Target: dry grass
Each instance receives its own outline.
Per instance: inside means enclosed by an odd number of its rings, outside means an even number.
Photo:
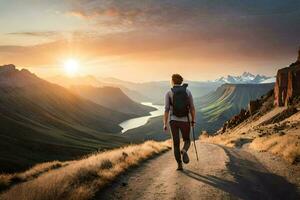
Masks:
[[[255,150],[264,152],[267,151],[272,153],[278,155],[282,156],[284,159],[291,163],[295,163],[299,161],[300,155],[300,138],[298,133],[298,135],[294,134],[288,134],[280,136],[281,135],[275,134],[277,135],[273,135],[265,137],[257,138],[251,143],[249,147]]]
[[[204,142],[214,143],[230,147],[242,147],[244,144],[249,143],[249,148],[257,151],[264,152],[269,152],[276,155],[280,156],[290,163],[296,163],[300,162],[300,111],[292,115],[288,115],[287,118],[282,118],[279,123],[264,123],[269,121],[280,114],[274,110],[269,112],[257,119],[252,121],[246,121],[235,128],[224,133],[213,136],[209,136],[206,134],[200,136],[200,140]]]
[[[14,175],[10,175],[2,174],[4,175],[0,175],[0,191],[8,187],[9,187],[9,186],[11,182],[12,176]]]
[[[276,155],[283,157],[287,161],[292,164],[300,162],[300,132],[294,134],[289,132],[285,133],[285,135],[276,134],[268,135],[260,137],[260,134],[256,132],[256,136],[253,136],[254,132],[250,133],[246,133],[245,135],[235,135],[230,134],[214,136],[206,137],[200,137],[201,141],[205,142],[218,144],[230,147],[242,147],[245,143],[250,143],[249,148],[257,151],[264,152],[269,152]]]
[[[64,167],[62,167],[56,170],[51,170],[43,174],[32,180],[14,186],[0,196],[0,199],[11,200],[17,199],[20,200],[42,200],[65,199],[74,199],[78,200],[91,199],[99,189],[106,185],[116,177],[127,169],[133,166],[137,166],[142,161],[162,152],[166,151],[171,148],[171,144],[169,141],[161,142],[148,141],[139,145],[133,145],[118,149],[95,154],[78,161],[74,161],[70,164]]]
[[[54,161],[52,162],[48,162],[36,165],[30,169],[24,172],[12,174],[1,174],[0,177],[0,191],[6,189],[12,185],[17,184],[15,183],[25,182],[33,179],[44,173],[49,171],[50,170],[56,169],[67,165],[69,164],[69,162],[65,162],[63,163],[58,161]]]
[[[226,134],[221,134],[223,135],[209,136],[205,136],[207,135],[202,136],[201,134],[200,139],[200,140],[204,142],[213,143],[222,145],[230,147],[240,147],[242,141],[249,141],[252,139],[245,137],[236,135]]]

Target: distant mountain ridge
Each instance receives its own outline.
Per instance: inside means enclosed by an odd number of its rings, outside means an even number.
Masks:
[[[125,94],[133,100],[137,102],[151,102],[155,104],[164,104],[164,99],[165,93],[170,90],[171,86],[170,81],[155,81],[138,83],[119,79],[111,77],[96,77],[91,75],[87,76],[69,77],[63,76],[58,76],[50,77],[46,79],[53,83],[55,83],[68,88],[74,85],[84,85],[96,87],[103,87],[107,86],[120,88]],[[193,81],[185,80],[184,82],[189,84],[189,88],[193,93],[194,97],[199,97],[209,93],[217,88],[221,83],[214,82],[200,81]]]
[[[149,115],[149,112],[153,111],[156,109],[141,104],[134,101],[127,96],[120,88],[114,87],[104,86],[106,87],[96,87],[85,85],[74,85],[70,87],[70,90],[76,94],[77,94],[98,104],[111,109],[116,110],[123,113],[126,113],[138,116],[142,116]]]
[[[159,104],[164,104],[164,95],[171,87],[170,81],[156,81],[136,83],[137,82],[125,81],[117,78],[111,77],[95,77],[90,75],[88,76],[71,77],[58,76],[50,78],[49,77],[49,81],[59,84],[66,87],[70,87],[72,85],[88,85],[96,87],[101,87],[105,86],[116,87],[120,88],[126,95],[132,99],[137,102],[151,102]],[[257,74],[258,75],[254,75],[248,72],[244,72],[241,76],[235,76],[229,75],[226,77],[222,77],[216,80],[212,81],[196,81],[184,80],[184,82],[189,84],[189,88],[192,92],[194,97],[200,97],[205,95],[213,91],[218,87],[225,83],[238,84],[250,84],[271,83],[275,83],[275,78]]]
[[[105,85],[106,84],[102,82],[92,75],[81,76],[69,77],[71,76],[56,75],[58,76],[54,76],[47,79],[51,82],[68,88],[74,85],[87,85],[97,87],[101,87]]]
[[[162,104],[164,103],[164,99],[166,92],[170,90],[172,86],[170,81],[157,81],[138,83],[120,80],[121,79],[111,78],[102,78],[103,82],[104,82],[116,85],[118,87],[125,87],[137,92],[148,98],[148,100],[154,102],[152,103]],[[188,83],[188,87],[192,92],[194,97],[199,97],[209,93],[222,84],[219,83],[209,82],[184,80],[184,83]]]
[[[47,80],[53,83],[60,85],[64,87],[69,88],[73,86],[80,85],[95,87],[117,87],[121,89],[125,94],[133,100],[137,102],[145,102],[151,100],[138,92],[127,87],[128,86],[130,85],[126,84],[122,84],[124,83],[128,83],[130,84],[132,82],[127,82],[115,79],[119,81],[113,82],[107,80],[111,80],[112,79],[100,78],[96,78],[96,77],[92,75],[80,76],[70,77],[61,75],[57,75],[59,76],[48,77]]]
[[[270,77],[263,75],[258,75],[260,74],[254,75],[248,72],[244,72],[242,75],[236,76],[229,75],[226,77],[222,77],[212,82],[221,83],[241,84],[253,84],[266,83],[270,83],[275,82],[275,78],[274,77]]]

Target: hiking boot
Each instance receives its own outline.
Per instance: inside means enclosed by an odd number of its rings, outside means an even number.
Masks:
[[[189,162],[189,157],[186,151],[186,150],[183,149],[181,152],[182,156],[182,159],[185,164],[188,164]]]
[[[179,163],[178,164],[177,170],[182,171],[183,169],[182,163],[181,162]]]

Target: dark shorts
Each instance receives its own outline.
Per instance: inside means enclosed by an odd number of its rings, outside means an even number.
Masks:
[[[171,122],[170,120],[170,127],[172,134],[173,138],[175,138],[179,137],[179,131],[181,132],[183,140],[186,141],[190,140],[190,127],[189,122],[176,121],[172,120]]]

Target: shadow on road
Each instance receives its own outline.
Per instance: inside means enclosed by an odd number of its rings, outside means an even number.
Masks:
[[[212,186],[228,193],[236,197],[243,199],[270,199],[291,200],[296,199],[300,199],[299,191],[297,191],[297,187],[289,182],[284,178],[275,174],[269,172],[258,162],[255,159],[250,153],[244,152],[232,149],[222,147],[226,153],[229,158],[229,162],[227,164],[227,168],[232,176],[234,177],[235,181],[232,181],[210,175],[202,175],[187,169],[182,172],[185,175],[196,180]]]

